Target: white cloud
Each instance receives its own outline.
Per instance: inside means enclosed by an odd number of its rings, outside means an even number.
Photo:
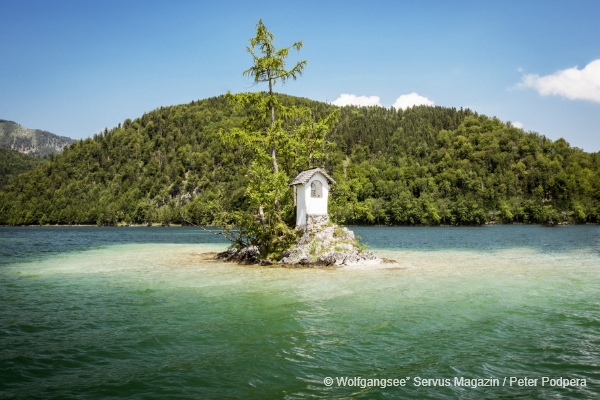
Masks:
[[[537,90],[542,96],[553,95],[559,95],[574,100],[576,99],[600,102],[600,59],[591,62],[581,70],[575,67],[555,72],[554,74],[540,77],[538,74],[528,74],[523,76],[521,84],[516,85],[521,88],[528,87]]]
[[[362,107],[363,106],[381,106],[380,101],[380,96],[357,96],[353,94],[341,94],[336,100],[331,103],[335,105],[340,106],[354,105]]]
[[[512,125],[517,128],[522,129],[523,127],[523,123],[522,123],[518,121],[514,121],[510,123],[512,124]]]
[[[421,105],[433,106],[434,102],[426,97],[418,95],[416,92],[412,92],[412,93],[400,96],[396,100],[392,107],[399,109],[405,109],[412,106]]]

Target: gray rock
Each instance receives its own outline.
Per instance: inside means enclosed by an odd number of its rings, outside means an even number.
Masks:
[[[223,259],[227,261],[232,261],[240,263],[249,264],[262,263],[267,260],[259,260],[258,257],[261,254],[257,246],[249,246],[238,250],[235,248],[231,248],[224,252],[217,254],[217,259]]]
[[[260,252],[257,246],[247,246],[249,247],[245,247],[240,250],[239,249],[238,255],[242,257],[254,257],[259,256]]]
[[[293,266],[325,267],[351,265],[366,264],[373,264],[382,263],[383,261],[375,256],[372,252],[362,252],[356,240],[353,232],[347,228],[338,226],[334,224],[327,223],[325,224],[313,224],[308,226],[304,233],[298,240],[295,246],[284,253],[284,257],[279,263],[280,265]]]
[[[345,259],[345,255],[344,257],[341,253],[332,253],[328,252],[321,255],[317,258],[317,264],[325,266],[340,265],[343,263],[343,259]]]
[[[284,252],[284,258],[277,263],[284,266],[317,267],[335,267],[355,265],[374,264],[385,263],[371,252],[361,251],[360,247],[353,232],[347,228],[338,226],[328,222],[323,224],[315,224],[308,226],[304,233],[297,241],[295,246]],[[218,258],[243,264],[258,264],[266,266],[274,264],[271,260],[261,260],[258,246],[249,246],[239,250],[232,248],[217,255]]]

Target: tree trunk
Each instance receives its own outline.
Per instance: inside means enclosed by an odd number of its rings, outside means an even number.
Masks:
[[[274,171],[276,174],[278,171],[278,166],[276,158],[276,149],[274,144],[273,143],[271,151],[271,155]]]
[[[259,204],[259,216],[262,226],[263,230],[263,234],[265,232],[266,228],[266,226],[264,212],[262,207],[263,206]]]
[[[276,156],[276,150],[275,143],[272,143],[271,154],[274,172],[277,174],[279,170],[277,161]],[[279,222],[283,221],[282,220],[282,216],[280,204],[278,199],[275,199],[274,204],[277,211],[277,217]],[[269,87],[269,94],[272,98],[273,95],[271,74],[269,69],[267,72]],[[275,124],[275,112],[274,105],[272,105],[271,110],[271,129]]]
[[[276,174],[278,171],[278,166],[276,158],[276,148],[274,142],[272,145],[271,151],[271,155],[274,171]],[[271,127],[272,129],[275,124],[275,112],[274,105],[272,105],[271,110]],[[272,79],[271,81],[270,71],[268,71],[269,90],[269,94],[272,98],[273,95],[272,86]]]

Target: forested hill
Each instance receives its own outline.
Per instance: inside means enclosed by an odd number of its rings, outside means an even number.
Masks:
[[[24,172],[35,168],[48,160],[46,157],[40,157],[22,153],[12,150],[0,148],[0,189],[16,176]]]
[[[0,148],[4,148],[14,150],[23,153],[39,156],[43,156],[54,153],[60,153],[64,147],[69,145],[75,141],[68,137],[56,135],[50,132],[37,129],[26,128],[14,122],[0,119]]]
[[[487,221],[510,222],[597,222],[600,218],[600,154],[584,152],[561,139],[554,142],[538,134],[525,132],[501,121],[463,109],[420,106],[402,111],[377,107],[345,107],[341,109],[339,121],[329,138],[336,144],[328,154],[325,167],[338,183],[333,186],[330,213],[339,223],[413,224],[481,224]],[[0,192],[0,224],[59,224],[182,223],[186,220],[209,225],[214,215],[247,207],[244,190],[247,168],[253,157],[249,149],[226,147],[218,132],[242,125],[245,116],[229,107],[224,95],[178,106],[162,107],[88,139],[74,143],[60,155],[52,155],[50,161],[16,178]],[[310,100],[280,95],[282,103],[310,106],[315,116],[325,116],[334,106]]]

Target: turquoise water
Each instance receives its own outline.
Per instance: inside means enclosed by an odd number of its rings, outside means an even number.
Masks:
[[[0,228],[0,398],[326,398],[597,398],[600,392],[600,229],[597,225],[550,228],[535,226],[498,226],[481,228],[397,228],[353,227],[378,255],[398,260],[397,264],[329,270],[293,269],[240,266],[209,261],[201,253],[222,250],[227,245],[214,236],[192,228]],[[392,379],[409,379],[404,387],[339,386],[336,377]],[[453,385],[453,378],[508,378],[505,386],[476,388]],[[560,387],[540,386],[542,377],[584,380],[586,386]],[[415,386],[416,378],[449,379],[452,386]],[[509,386],[510,377],[538,379],[537,386]],[[332,387],[323,384],[326,377],[335,378]]]

